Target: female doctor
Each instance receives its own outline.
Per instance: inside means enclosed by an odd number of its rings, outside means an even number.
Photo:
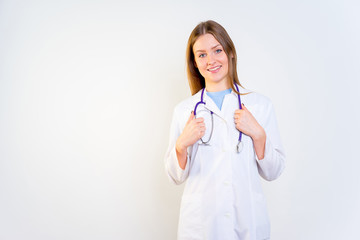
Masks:
[[[259,176],[269,181],[276,179],[283,171],[285,157],[278,130],[276,118],[272,104],[268,98],[257,93],[248,91],[242,87],[238,80],[236,64],[237,58],[234,44],[224,28],[213,20],[199,23],[192,32],[188,40],[187,51],[187,71],[192,96],[178,104],[175,108],[171,125],[169,146],[165,158],[165,167],[170,180],[176,184],[187,182],[182,197],[178,230],[178,239],[241,240],[257,240],[270,239],[270,225],[264,195],[262,190]]]

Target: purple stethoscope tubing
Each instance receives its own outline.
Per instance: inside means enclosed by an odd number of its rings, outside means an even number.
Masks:
[[[206,104],[203,100],[203,96],[205,88],[203,88],[201,94],[201,98],[199,102],[197,102],[194,108],[194,115],[196,119],[196,113],[197,107],[201,104],[207,105]],[[241,140],[242,138],[242,133],[243,132],[239,131],[239,135],[237,147],[237,152],[239,152],[242,150],[243,146],[243,144]],[[207,141],[203,141],[202,137],[201,139],[202,143],[204,144],[208,144],[211,139],[213,131],[213,112],[210,110],[209,110],[211,114],[212,124],[211,132],[208,140]],[[239,109],[242,109],[241,99],[239,93],[238,96]],[[240,93],[237,84],[234,84],[237,91]]]
[[[196,113],[197,107],[201,104],[207,105],[206,104],[203,100],[203,96],[205,88],[203,88],[201,94],[201,100],[197,103],[196,104],[194,108],[194,115],[196,119]],[[201,137],[200,139],[203,144],[208,144],[211,139],[213,131],[213,112],[210,110],[209,110],[211,114],[212,127],[211,130],[210,135],[208,141],[203,141],[203,140]]]

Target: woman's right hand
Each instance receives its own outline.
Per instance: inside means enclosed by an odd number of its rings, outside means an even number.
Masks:
[[[182,133],[181,134],[178,138],[176,144],[176,152],[178,160],[179,166],[184,170],[186,166],[187,162],[187,147],[191,146],[192,145],[197,141],[204,136],[205,132],[205,126],[204,119],[202,118],[195,118],[194,114],[192,111],[191,114],[186,124]]]
[[[177,151],[181,152],[185,150],[186,152],[187,147],[191,146],[201,138],[204,136],[206,128],[205,127],[204,118],[200,117],[201,118],[195,118],[193,111],[192,111],[188,120],[181,135],[179,137],[176,143],[176,147]]]

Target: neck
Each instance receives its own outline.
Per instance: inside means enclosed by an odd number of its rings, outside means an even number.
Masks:
[[[231,88],[231,87],[228,81],[227,80],[226,81],[216,82],[218,83],[211,82],[207,82],[205,80],[206,84],[205,82],[206,91],[209,92],[217,92],[225,90]]]

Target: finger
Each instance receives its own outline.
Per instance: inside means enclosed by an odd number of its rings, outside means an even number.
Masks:
[[[234,113],[235,114],[240,114],[241,113],[241,109],[236,109]]]
[[[205,127],[205,123],[195,123],[194,125],[194,129],[198,129],[203,128]]]
[[[201,138],[204,134],[201,130],[198,130],[198,138]]]
[[[191,111],[191,113],[187,122],[188,123],[195,118],[194,113],[194,111]]]
[[[198,117],[200,118],[196,118],[196,123],[203,123],[204,122],[204,118],[202,117]]]
[[[236,123],[239,123],[243,121],[243,119],[239,118],[238,118],[234,119],[235,124]]]
[[[235,114],[234,117],[234,119],[240,119],[242,115],[240,114]]]

